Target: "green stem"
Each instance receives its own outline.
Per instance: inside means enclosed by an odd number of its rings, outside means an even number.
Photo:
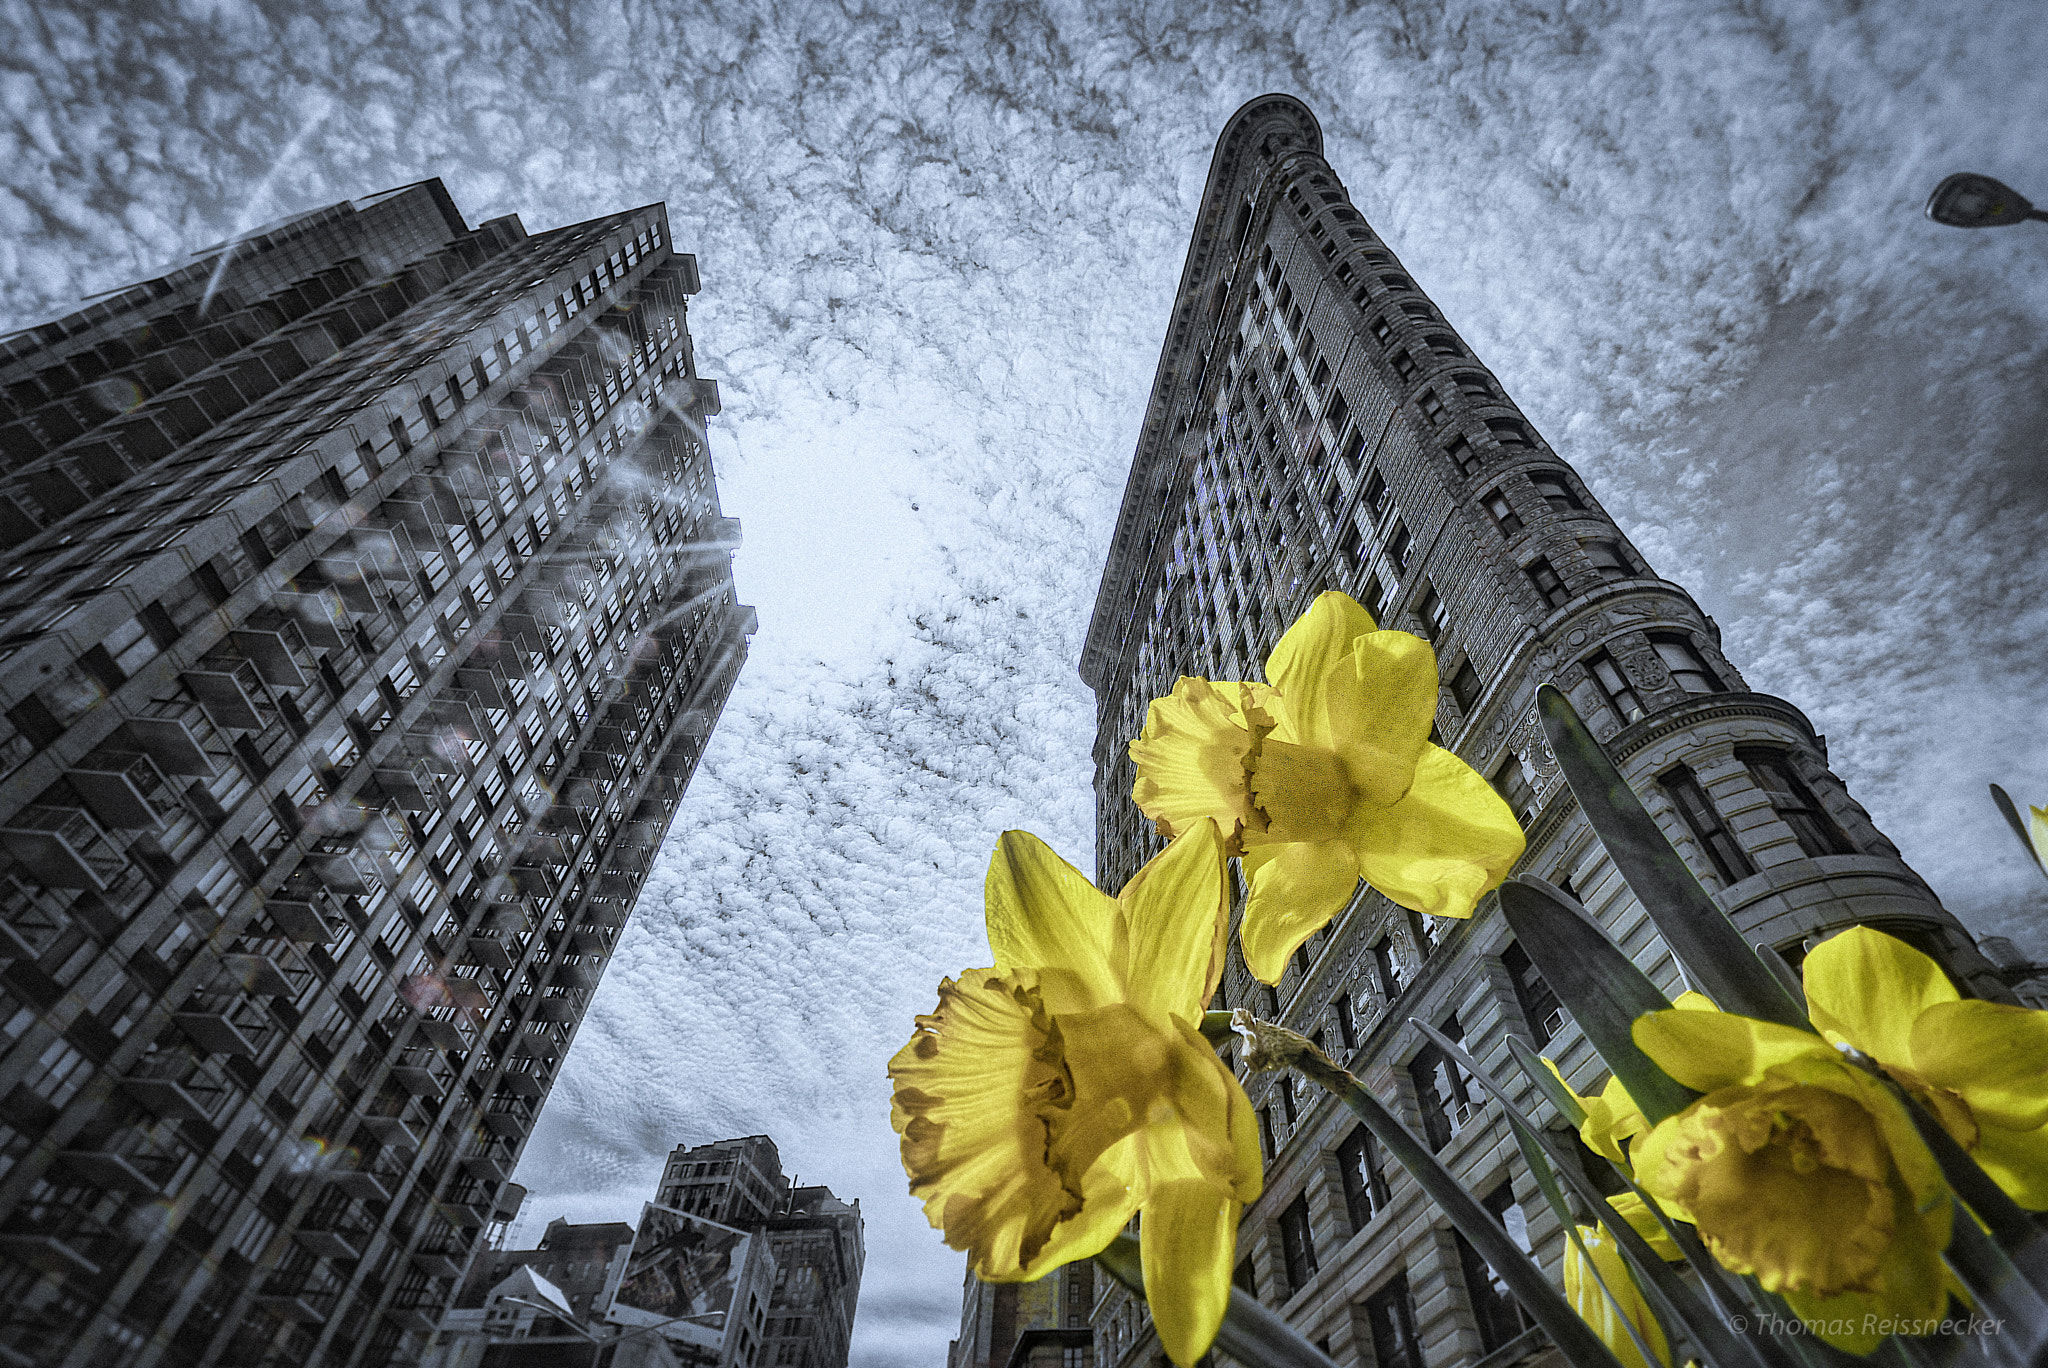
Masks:
[[[1227,1312],[1213,1347],[1247,1368],[1336,1368],[1335,1364],[1272,1311],[1240,1289],[1233,1287]],[[1114,1279],[1142,1297],[1146,1295],[1143,1278],[1140,1239],[1120,1234],[1094,1258]]]
[[[1427,1195],[1483,1257],[1574,1368],[1621,1368],[1618,1359],[1507,1233],[1425,1145],[1353,1076],[1338,1066],[1304,1037],[1245,1015],[1240,1024],[1251,1030],[1254,1043],[1247,1060],[1255,1070],[1291,1067],[1337,1096],[1396,1160],[1414,1176]]]

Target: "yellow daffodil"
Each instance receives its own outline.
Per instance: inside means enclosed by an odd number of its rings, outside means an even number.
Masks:
[[[1581,1138],[1588,1148],[1626,1169],[1630,1165],[1625,1143],[1650,1128],[1646,1118],[1618,1077],[1610,1075],[1601,1092],[1595,1096],[1572,1095],[1585,1115],[1580,1127]],[[1673,1003],[1675,1009],[1712,1012],[1718,1010],[1710,999],[1695,991],[1686,991]],[[1567,1092],[1572,1091],[1555,1063],[1545,1057],[1543,1061]]]
[[[2029,839],[2037,864],[2048,875],[2048,808],[2030,806],[2028,828]]]
[[[1668,1368],[1672,1360],[1667,1342],[1613,1236],[1605,1226],[1577,1226],[1585,1250],[1567,1240],[1563,1258],[1562,1277],[1566,1300],[1611,1349],[1625,1368],[1648,1368],[1640,1349],[1624,1325],[1622,1315],[1632,1322],[1657,1359]],[[1631,1192],[1608,1198],[1617,1215],[1626,1220],[1661,1258],[1675,1263],[1684,1256],[1645,1203]]]
[[[1143,1271],[1161,1344],[1176,1363],[1190,1366],[1209,1349],[1228,1303],[1239,1213],[1262,1189],[1262,1165],[1252,1109],[1235,1079],[1197,1029],[1222,972],[1229,911],[1222,836],[1213,822],[1198,822],[1151,861],[1112,900],[1027,832],[1006,832],[993,855],[986,882],[987,926],[996,965],[943,981],[937,1011],[918,1018],[914,1036],[888,1065],[895,1087],[892,1115],[912,1191],[951,1246],[969,1251],[971,1271],[988,1281],[1033,1281],[1060,1264],[1096,1254],[1140,1210]]]
[[[1941,1255],[1948,1243],[1953,1206],[1950,1191],[1901,1103],[1880,1081],[1845,1060],[1832,1045],[1810,1032],[1719,1012],[1669,1011],[1647,1014],[1634,1024],[1634,1041],[1672,1078],[1707,1095],[1631,1143],[1637,1182],[1668,1214],[1692,1224],[1720,1263],[1780,1294],[1803,1320],[1826,1326],[1821,1337],[1850,1352],[1869,1353],[1883,1337],[1864,1329],[1891,1317],[1938,1319],[1949,1292]]]
[[[1264,982],[1276,984],[1293,950],[1344,908],[1362,878],[1395,902],[1414,911],[1467,918],[1482,894],[1499,884],[1524,847],[1523,831],[1507,805],[1469,765],[1428,740],[1439,689],[1434,651],[1412,634],[1379,630],[1366,610],[1342,593],[1326,592],[1285,634],[1265,663],[1269,684],[1182,678],[1168,697],[1152,701],[1145,727],[1129,749],[1138,769],[1132,797],[1162,834],[1172,836],[1208,818],[1218,822],[1241,857],[1251,889],[1240,936],[1247,966]]]
[[[1802,966],[1812,1021],[1824,1034],[1873,1058],[1920,1102],[2014,1200],[2031,1210],[2048,1209],[2048,1020],[2048,1012],[1979,1000],[1964,1000],[1934,960],[1900,941],[1870,928],[1856,926],[1815,947]]]

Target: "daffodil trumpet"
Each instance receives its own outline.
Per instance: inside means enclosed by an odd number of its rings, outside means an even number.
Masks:
[[[1212,822],[1192,825],[1110,898],[1028,832],[1006,832],[992,857],[985,886],[987,930],[996,965],[943,981],[938,1005],[888,1065],[895,1087],[892,1113],[912,1191],[951,1246],[968,1251],[970,1269],[985,1281],[1033,1281],[1066,1262],[1097,1255],[1134,1215],[1143,1214],[1142,1256],[1147,1283],[1172,1292],[1152,1300],[1153,1324],[1169,1357],[1186,1368],[1208,1351],[1228,1306],[1239,1213],[1262,1190],[1263,1170],[1253,1113],[1236,1079],[1198,1029],[1222,973],[1229,907],[1222,838]]]
[[[1324,592],[1282,637],[1265,663],[1266,683],[1182,677],[1168,696],[1152,700],[1141,735],[1129,744],[1135,770],[1132,799],[1163,835],[1172,837],[1198,821],[1215,820],[1242,864],[1249,892],[1239,935],[1246,965],[1261,982],[1277,984],[1293,951],[1347,906],[1362,879],[1394,902],[1417,912],[1464,919],[1521,854],[1526,840],[1514,813],[1486,781],[1457,756],[1429,741],[1441,687],[1430,643],[1408,633],[1381,630],[1363,607],[1342,593]]]

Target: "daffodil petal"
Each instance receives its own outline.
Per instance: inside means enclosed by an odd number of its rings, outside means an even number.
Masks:
[[[1978,1144],[1969,1152],[1985,1173],[2019,1205],[2033,1211],[2048,1210],[2048,1127],[2010,1129],[1994,1125],[1980,1126]]]
[[[1832,1054],[1831,1047],[1816,1034],[1736,1015],[1674,1009],[1646,1014],[1635,1021],[1632,1034],[1636,1044],[1674,1080],[1702,1092],[1756,1081],[1767,1068],[1818,1052],[1825,1059]]]
[[[1684,1257],[1675,1240],[1658,1219],[1657,1213],[1632,1190],[1608,1197],[1608,1203],[1621,1218],[1625,1220],[1659,1257],[1668,1262],[1680,1262]]]
[[[1623,1316],[1636,1327],[1661,1364],[1670,1364],[1669,1344],[1611,1235],[1599,1227],[1581,1225],[1577,1228],[1586,1252],[1569,1240],[1564,1248],[1562,1276],[1565,1299],[1626,1368],[1647,1368],[1643,1354],[1624,1324]]]
[[[895,1086],[892,1114],[913,1196],[923,1201],[928,1218],[954,1248],[968,1251],[975,1273],[992,1280],[1014,1277],[1044,1249],[1056,1226],[1082,1209],[1081,1171],[1064,1174],[1048,1163],[1050,1126],[1072,1105],[1071,1085],[1060,1060],[1059,1036],[1028,973],[1009,974],[977,969],[941,984],[938,1010],[918,1019],[916,1034],[887,1066]]]
[[[1908,1066],[1912,1060],[1911,1043],[1914,1022],[1924,1010],[1938,1003],[1958,1001],[1959,994],[1934,960],[1893,937],[1860,925],[1844,931],[1812,949],[1801,966],[1812,1021],[1817,1028],[1840,1036],[1861,1051],[1887,1063]]]
[[[1029,967],[1038,970],[1048,1009],[1056,1014],[1086,1010],[1120,999],[1123,993],[1109,965],[1110,942],[1117,913],[1116,904],[1036,837],[1024,831],[1006,831],[999,840],[985,880],[986,930],[998,968]]]
[[[1902,1197],[1895,1202],[1895,1235],[1881,1259],[1874,1290],[1823,1297],[1794,1290],[1782,1294],[1798,1318],[1815,1327],[1819,1338],[1848,1352],[1869,1355],[1884,1338],[1876,1329],[1885,1322],[1901,1320],[1931,1321],[1940,1319],[1946,1307],[1951,1278],[1940,1256],[1949,1241],[1953,1203],[1946,1200],[1927,1212],[1915,1212]]]
[[[1131,796],[1138,807],[1171,837],[1204,817],[1215,818],[1228,838],[1254,819],[1246,776],[1256,744],[1255,726],[1270,727],[1270,716],[1259,704],[1274,702],[1272,691],[1261,684],[1216,683],[1184,676],[1167,697],[1152,700],[1141,734],[1128,747],[1137,772]]]
[[[1334,670],[1326,684],[1322,705],[1328,716],[1332,747],[1341,755],[1353,783],[1366,801],[1383,807],[1399,801],[1415,781],[1417,764],[1430,747],[1428,738],[1441,691],[1436,655],[1428,642],[1407,632],[1381,631],[1357,641],[1348,662]]]
[[[1450,917],[1469,917],[1481,895],[1499,884],[1525,847],[1524,834],[1512,811],[1484,779],[1449,751],[1428,745],[1418,763],[1413,785],[1400,801],[1384,809],[1361,802],[1344,836],[1357,853],[1360,870],[1367,882],[1397,904],[1421,912]]]
[[[1065,1264],[1092,1257],[1110,1243],[1140,1208],[1140,1193],[1132,1186],[1131,1173],[1140,1137],[1134,1134],[1117,1143],[1100,1157],[1082,1178],[1082,1202],[1078,1210],[1055,1226],[1036,1258],[1022,1265],[1013,1278],[991,1280],[1033,1282]]]
[[[1958,1091],[1980,1122],[2017,1130],[2030,1130],[2048,1123],[2048,1012],[1979,1000],[1955,1000],[1930,1006],[1911,1023],[1909,1056],[1913,1070],[1933,1085]]]
[[[1675,1009],[1712,1012],[1720,1010],[1706,995],[1694,990],[1687,990],[1672,1001]]]
[[[1301,743],[1329,747],[1331,739],[1328,693],[1334,672],[1351,673],[1351,659],[1356,641],[1378,629],[1366,609],[1341,592],[1326,591],[1288,628],[1267,658],[1265,669],[1267,682],[1282,694],[1295,721]]]
[[[1141,1261],[1153,1322],[1163,1348],[1175,1364],[1190,1368],[1210,1349],[1228,1305],[1240,1207],[1202,1179],[1183,1179],[1154,1185],[1144,1203],[1141,1230]]]
[[[2048,808],[2030,806],[2028,827],[2030,843],[2037,862],[2044,872],[2048,874]]]
[[[1249,847],[1243,861],[1250,890],[1240,931],[1240,943],[1248,970],[1266,984],[1277,984],[1293,951],[1343,909],[1358,888],[1358,862],[1349,844],[1333,841]]]
[[[1174,1168],[1171,1176],[1199,1176],[1240,1204],[1250,1205],[1262,1192],[1264,1167],[1254,1112],[1240,1085],[1209,1044],[1192,1025],[1178,1022],[1183,1047],[1177,1054],[1170,1098],[1180,1145],[1187,1155],[1187,1169]],[[1161,1125],[1153,1125],[1147,1153],[1156,1158],[1161,1147]]]
[[[1112,960],[1127,987],[1129,1001],[1139,1009],[1198,1021],[1220,980],[1227,945],[1229,896],[1222,839],[1214,820],[1202,819],[1151,860],[1127,884],[1117,900],[1119,911],[1112,943]]]
[[[1581,1127],[1581,1137],[1587,1146],[1615,1163],[1627,1166],[1630,1160],[1621,1143],[1648,1130],[1647,1120],[1618,1077],[1610,1075],[1600,1094],[1592,1098],[1582,1099],[1587,1115]]]

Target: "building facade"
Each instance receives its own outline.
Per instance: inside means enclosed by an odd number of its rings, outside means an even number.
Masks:
[[[1092,1323],[1100,1284],[1108,1282],[1090,1259],[1065,1265],[1033,1283],[984,1283],[970,1272],[965,1277],[960,1335],[949,1347],[947,1368],[1093,1368],[1096,1331]]]
[[[772,1262],[771,1292],[760,1329],[760,1346],[748,1368],[845,1368],[864,1264],[864,1226],[858,1201],[845,1203],[824,1186],[795,1184],[783,1172],[778,1150],[769,1136],[758,1135],[674,1148],[664,1167],[655,1199],[658,1204],[744,1230],[763,1238]]]
[[[1490,779],[1526,827],[1528,851],[1516,867],[1573,893],[1660,985],[1681,989],[1680,972],[1564,787],[1534,714],[1535,688],[1550,681],[1566,693],[1693,869],[1750,939],[1781,947],[1795,963],[1815,939],[1852,924],[1875,925],[1936,955],[1967,993],[2007,999],[2010,988],[1828,768],[1825,742],[1791,703],[1749,690],[1708,618],[1682,587],[1659,576],[1375,235],[1324,158],[1315,118],[1295,99],[1270,95],[1243,107],[1225,129],[1213,162],[1080,667],[1099,704],[1095,753],[1099,884],[1115,890],[1164,844],[1132,802],[1128,744],[1179,675],[1258,680],[1266,652],[1322,589],[1347,591],[1382,623],[1432,640],[1443,678],[1434,737]],[[1487,898],[1468,922],[1425,918],[1366,890],[1294,957],[1277,989],[1252,981],[1234,948],[1216,1008],[1243,1006],[1311,1036],[1376,1090],[1555,1275],[1562,1239],[1493,1105],[1408,1023],[1425,1019],[1509,1078],[1505,1036],[1515,1033],[1557,1061],[1580,1091],[1594,1091],[1602,1068]],[[1543,1342],[1475,1253],[1333,1100],[1287,1076],[1243,1075],[1261,1127],[1267,1189],[1241,1222],[1237,1280],[1342,1363],[1382,1368],[1516,1363],[1544,1352]],[[1110,1284],[1093,1309],[1097,1368],[1164,1363],[1141,1304]]]
[[[744,656],[753,621],[730,582],[736,527],[719,509],[702,435],[717,389],[696,374],[685,316],[696,263],[674,249],[661,204],[529,236],[510,216],[472,229],[433,180],[299,216],[195,255],[186,265],[0,342],[0,930],[0,1362],[45,1365],[380,1365],[413,1361],[502,1202],[500,1196]]]

